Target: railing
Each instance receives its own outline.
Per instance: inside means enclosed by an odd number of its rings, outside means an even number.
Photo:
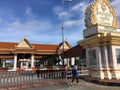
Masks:
[[[81,77],[89,76],[89,70],[85,69],[83,70],[78,70],[78,76]],[[72,77],[72,70],[68,70],[67,73],[67,78]]]
[[[63,83],[65,82],[66,72],[66,70],[65,69],[61,69],[59,70],[43,70],[27,71],[15,71],[5,72],[7,71],[0,72],[0,90],[3,89],[11,90],[15,89],[19,89],[19,90],[23,88],[27,88],[41,86],[45,86],[58,84]]]
[[[25,71],[21,70],[17,71],[4,71],[6,70],[0,71],[0,90],[2,89],[13,90],[13,88],[15,89],[19,89],[19,90],[23,88],[28,88],[32,87],[45,86],[59,84],[66,83],[66,79],[70,77],[72,77],[72,73],[71,69],[69,70],[64,69],[66,68],[54,69],[50,69],[52,68],[46,69],[38,69],[34,68],[33,70],[29,71]],[[89,70],[85,69],[83,70],[78,70],[79,76],[88,76],[89,74]]]

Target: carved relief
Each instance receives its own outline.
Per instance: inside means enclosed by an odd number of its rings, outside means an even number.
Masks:
[[[103,11],[107,10],[106,9],[106,6],[104,2],[102,0],[102,3],[101,3]]]
[[[118,23],[117,18],[115,11],[109,1],[110,0],[94,0],[87,8],[85,13],[86,17],[85,18],[85,23],[87,28],[97,24],[99,24],[104,25],[102,24],[109,26],[118,27]]]

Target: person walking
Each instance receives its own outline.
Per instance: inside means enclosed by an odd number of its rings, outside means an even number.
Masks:
[[[76,78],[77,86],[78,84],[78,72],[76,63],[73,67],[72,72],[72,79],[71,84],[72,86],[74,81]]]

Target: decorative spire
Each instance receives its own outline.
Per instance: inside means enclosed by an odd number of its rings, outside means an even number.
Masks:
[[[86,15],[85,19],[85,23],[87,28],[93,26],[97,24],[103,24],[104,26],[104,24],[109,26],[118,27],[118,23],[115,10],[114,9],[110,3],[110,1],[108,0],[95,0],[86,8],[85,15]]]

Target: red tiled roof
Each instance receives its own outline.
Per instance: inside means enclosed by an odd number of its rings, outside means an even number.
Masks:
[[[33,44],[31,45],[36,46],[34,47],[38,50],[56,50],[57,49],[59,45],[51,44]]]
[[[17,44],[18,46],[18,43],[10,42],[0,42],[0,49],[9,49],[14,48]]]
[[[51,52],[55,52],[57,49],[59,45],[51,44],[30,44],[36,49],[38,50],[36,51],[40,51],[41,50],[45,52],[49,52],[50,51]],[[11,49],[15,49],[15,45],[16,46],[20,43],[12,42],[0,42],[0,53],[6,52],[10,52]],[[22,52],[27,51],[32,51],[30,50],[26,50],[28,49],[24,50],[22,48]],[[7,50],[6,51],[6,49],[7,49]],[[47,50],[48,50],[49,51],[47,51]]]
[[[9,54],[11,51],[9,49],[5,50],[7,49],[2,49],[1,51],[0,49],[0,53],[5,54]]]
[[[78,57],[83,56],[84,52],[83,53],[83,48],[80,46],[78,45],[72,48],[67,51],[64,52],[64,54],[66,58],[71,57]]]

